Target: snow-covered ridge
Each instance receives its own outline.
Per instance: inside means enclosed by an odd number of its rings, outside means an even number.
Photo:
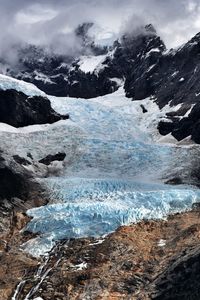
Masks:
[[[25,94],[29,96],[45,96],[45,93],[43,92],[33,84],[29,83],[26,82],[22,80],[18,80],[13,78],[9,76],[3,75],[0,74],[0,89],[3,90],[13,89],[17,91],[22,92]]]

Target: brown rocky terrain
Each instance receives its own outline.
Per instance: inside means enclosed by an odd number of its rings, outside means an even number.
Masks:
[[[22,233],[21,231],[29,220],[25,213],[26,210],[34,206],[40,206],[47,202],[41,198],[33,201],[33,199],[25,203],[19,199],[15,199],[15,205],[14,209],[11,203],[7,207],[7,211],[5,211],[5,207],[0,208],[1,223],[0,240],[0,299],[3,300],[10,299],[10,298],[17,283],[22,280],[26,273],[32,269],[38,268],[38,261],[24,253],[20,249],[20,245],[27,240],[31,238],[31,234],[27,233]]]
[[[199,242],[200,234],[200,211],[197,206],[192,211],[174,215],[165,220],[159,221],[143,221],[135,225],[122,227],[104,239],[97,241],[93,239],[81,239],[60,242],[50,255],[48,262],[44,266],[42,282],[36,275],[40,262],[19,250],[20,243],[31,236],[19,232],[27,220],[25,215],[17,213],[14,224],[15,230],[1,238],[0,293],[0,300],[11,299],[16,286],[22,279],[27,280],[22,287],[21,292],[16,299],[20,300],[25,298],[32,288],[38,286],[28,299],[33,299],[40,297],[44,300],[74,300],[83,299],[100,300],[135,299],[140,300],[154,299],[158,300],[173,299],[200,299],[200,246]]]

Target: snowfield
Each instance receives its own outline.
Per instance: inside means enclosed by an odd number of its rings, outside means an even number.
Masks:
[[[26,229],[42,235],[22,245],[24,249],[37,256],[49,251],[57,240],[65,238],[91,236],[99,237],[112,231],[121,225],[139,221],[144,218],[164,218],[167,214],[188,209],[200,198],[200,191],[190,186],[172,186],[163,184],[163,177],[176,171],[182,172],[182,169],[189,169],[186,164],[191,162],[194,153],[193,147],[177,146],[169,135],[163,140],[156,129],[159,120],[165,117],[166,112],[176,110],[181,106],[173,107],[167,106],[160,110],[155,102],[149,99],[133,102],[125,97],[124,91],[121,87],[117,92],[90,100],[47,96],[50,100],[52,106],[57,112],[62,114],[69,113],[71,119],[48,125],[37,125],[17,129],[5,124],[0,124],[1,149],[13,155],[14,153],[27,158],[28,151],[32,154],[34,163],[50,154],[55,154],[59,152],[66,152],[66,157],[59,175],[38,179],[49,191],[51,203],[47,206],[29,210],[27,214],[33,218],[28,224]],[[33,85],[1,75],[0,80],[0,89],[13,88],[30,95],[46,95]],[[142,104],[148,112],[143,113]]]
[[[108,56],[106,55],[100,55],[98,56],[83,56],[81,57],[79,62],[80,70],[84,72],[85,73],[92,73],[99,67],[97,66],[101,66],[101,64],[105,59]]]

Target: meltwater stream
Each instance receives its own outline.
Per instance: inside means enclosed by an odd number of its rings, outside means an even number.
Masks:
[[[156,128],[158,119],[163,117],[166,111],[160,111],[155,103],[148,99],[141,101],[132,102],[125,98],[123,90],[121,89],[114,94],[90,100],[50,97],[53,108],[60,113],[70,113],[70,120],[62,121],[52,125],[35,126],[16,132],[0,132],[5,147],[9,149],[11,139],[17,154],[26,156],[29,151],[36,161],[50,154],[55,154],[59,152],[65,152],[66,156],[61,173],[57,175],[52,175],[46,178],[39,179],[49,191],[51,200],[50,204],[46,206],[29,210],[28,215],[32,217],[26,229],[36,233],[41,233],[38,237],[22,245],[25,250],[36,256],[41,255],[50,250],[58,240],[74,237],[84,237],[91,236],[98,237],[113,231],[121,225],[149,218],[162,218],[171,212],[183,211],[189,208],[200,199],[200,191],[191,186],[172,186],[163,184],[161,179],[167,175],[189,169],[193,155],[193,147],[178,147],[172,144],[158,144],[157,139],[157,132]],[[145,106],[148,111],[145,115],[142,111],[141,104]]]

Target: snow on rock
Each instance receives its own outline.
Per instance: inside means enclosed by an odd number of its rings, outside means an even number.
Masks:
[[[81,271],[87,268],[87,263],[85,262],[82,263],[74,266],[74,267],[77,271]]]
[[[98,66],[105,60],[106,56],[107,55],[101,55],[97,56],[83,56],[81,57],[79,62],[80,70],[84,72],[85,73],[93,73]]]
[[[34,71],[35,80],[42,81],[46,84],[46,83],[55,84],[48,76],[40,72],[36,71]]]
[[[158,247],[164,247],[166,244],[166,240],[160,239],[158,243]]]

